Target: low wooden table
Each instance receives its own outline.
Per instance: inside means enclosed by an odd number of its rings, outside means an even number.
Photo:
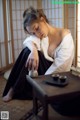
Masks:
[[[37,116],[38,110],[38,100],[40,101],[43,107],[43,120],[48,120],[48,105],[51,101],[55,102],[53,101],[57,100],[61,101],[60,100],[70,99],[70,97],[74,96],[75,93],[80,94],[80,77],[75,76],[70,73],[72,72],[67,72],[65,73],[59,73],[59,75],[63,75],[67,76],[68,81],[69,79],[69,84],[64,87],[60,87],[52,85],[49,85],[45,83],[45,80],[50,79],[51,79],[51,75],[43,75],[35,78],[31,78],[31,77],[27,75],[26,77],[28,82],[32,85],[33,89],[33,107],[35,116]]]

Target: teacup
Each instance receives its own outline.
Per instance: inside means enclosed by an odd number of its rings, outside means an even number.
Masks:
[[[56,75],[53,74],[52,76],[53,80],[58,81],[59,77],[59,74],[54,74]]]
[[[68,76],[60,76],[59,78],[60,82],[64,83],[66,81],[67,77]]]

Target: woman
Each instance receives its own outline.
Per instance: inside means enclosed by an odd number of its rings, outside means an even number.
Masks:
[[[14,98],[21,99],[32,99],[32,89],[26,79],[26,73],[27,75],[30,70],[33,70],[31,71],[37,70],[38,74],[41,75],[45,74],[45,75],[54,73],[55,72],[60,72],[69,71],[72,64],[74,53],[74,48],[73,39],[69,30],[67,29],[57,28],[50,25],[46,17],[43,12],[39,10],[35,10],[34,8],[30,7],[30,8],[24,11],[23,17],[24,21],[23,23],[25,32],[29,33],[31,36],[26,39],[23,44],[24,45],[24,49],[23,49],[14,65],[10,75],[4,91],[3,94],[3,101],[7,102]]]

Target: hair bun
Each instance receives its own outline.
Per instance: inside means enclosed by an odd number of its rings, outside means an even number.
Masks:
[[[28,14],[36,14],[37,12],[37,10],[32,7],[31,7],[27,9],[26,9],[23,14],[23,18]]]
[[[27,31],[26,28],[26,26],[29,26],[32,22],[36,20],[40,20],[41,17],[43,17],[47,23],[48,21],[48,20],[45,15],[42,9],[34,9],[33,7],[29,7],[31,8],[26,9],[23,14],[23,22],[24,30]]]

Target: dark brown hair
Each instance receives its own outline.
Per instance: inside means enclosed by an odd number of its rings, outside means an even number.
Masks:
[[[26,26],[28,26],[34,21],[39,20],[42,16],[46,21],[48,24],[48,19],[47,19],[45,14],[44,13],[42,9],[34,9],[33,7],[29,7],[31,8],[26,9],[23,14],[23,24],[24,30],[28,32],[26,28]]]

